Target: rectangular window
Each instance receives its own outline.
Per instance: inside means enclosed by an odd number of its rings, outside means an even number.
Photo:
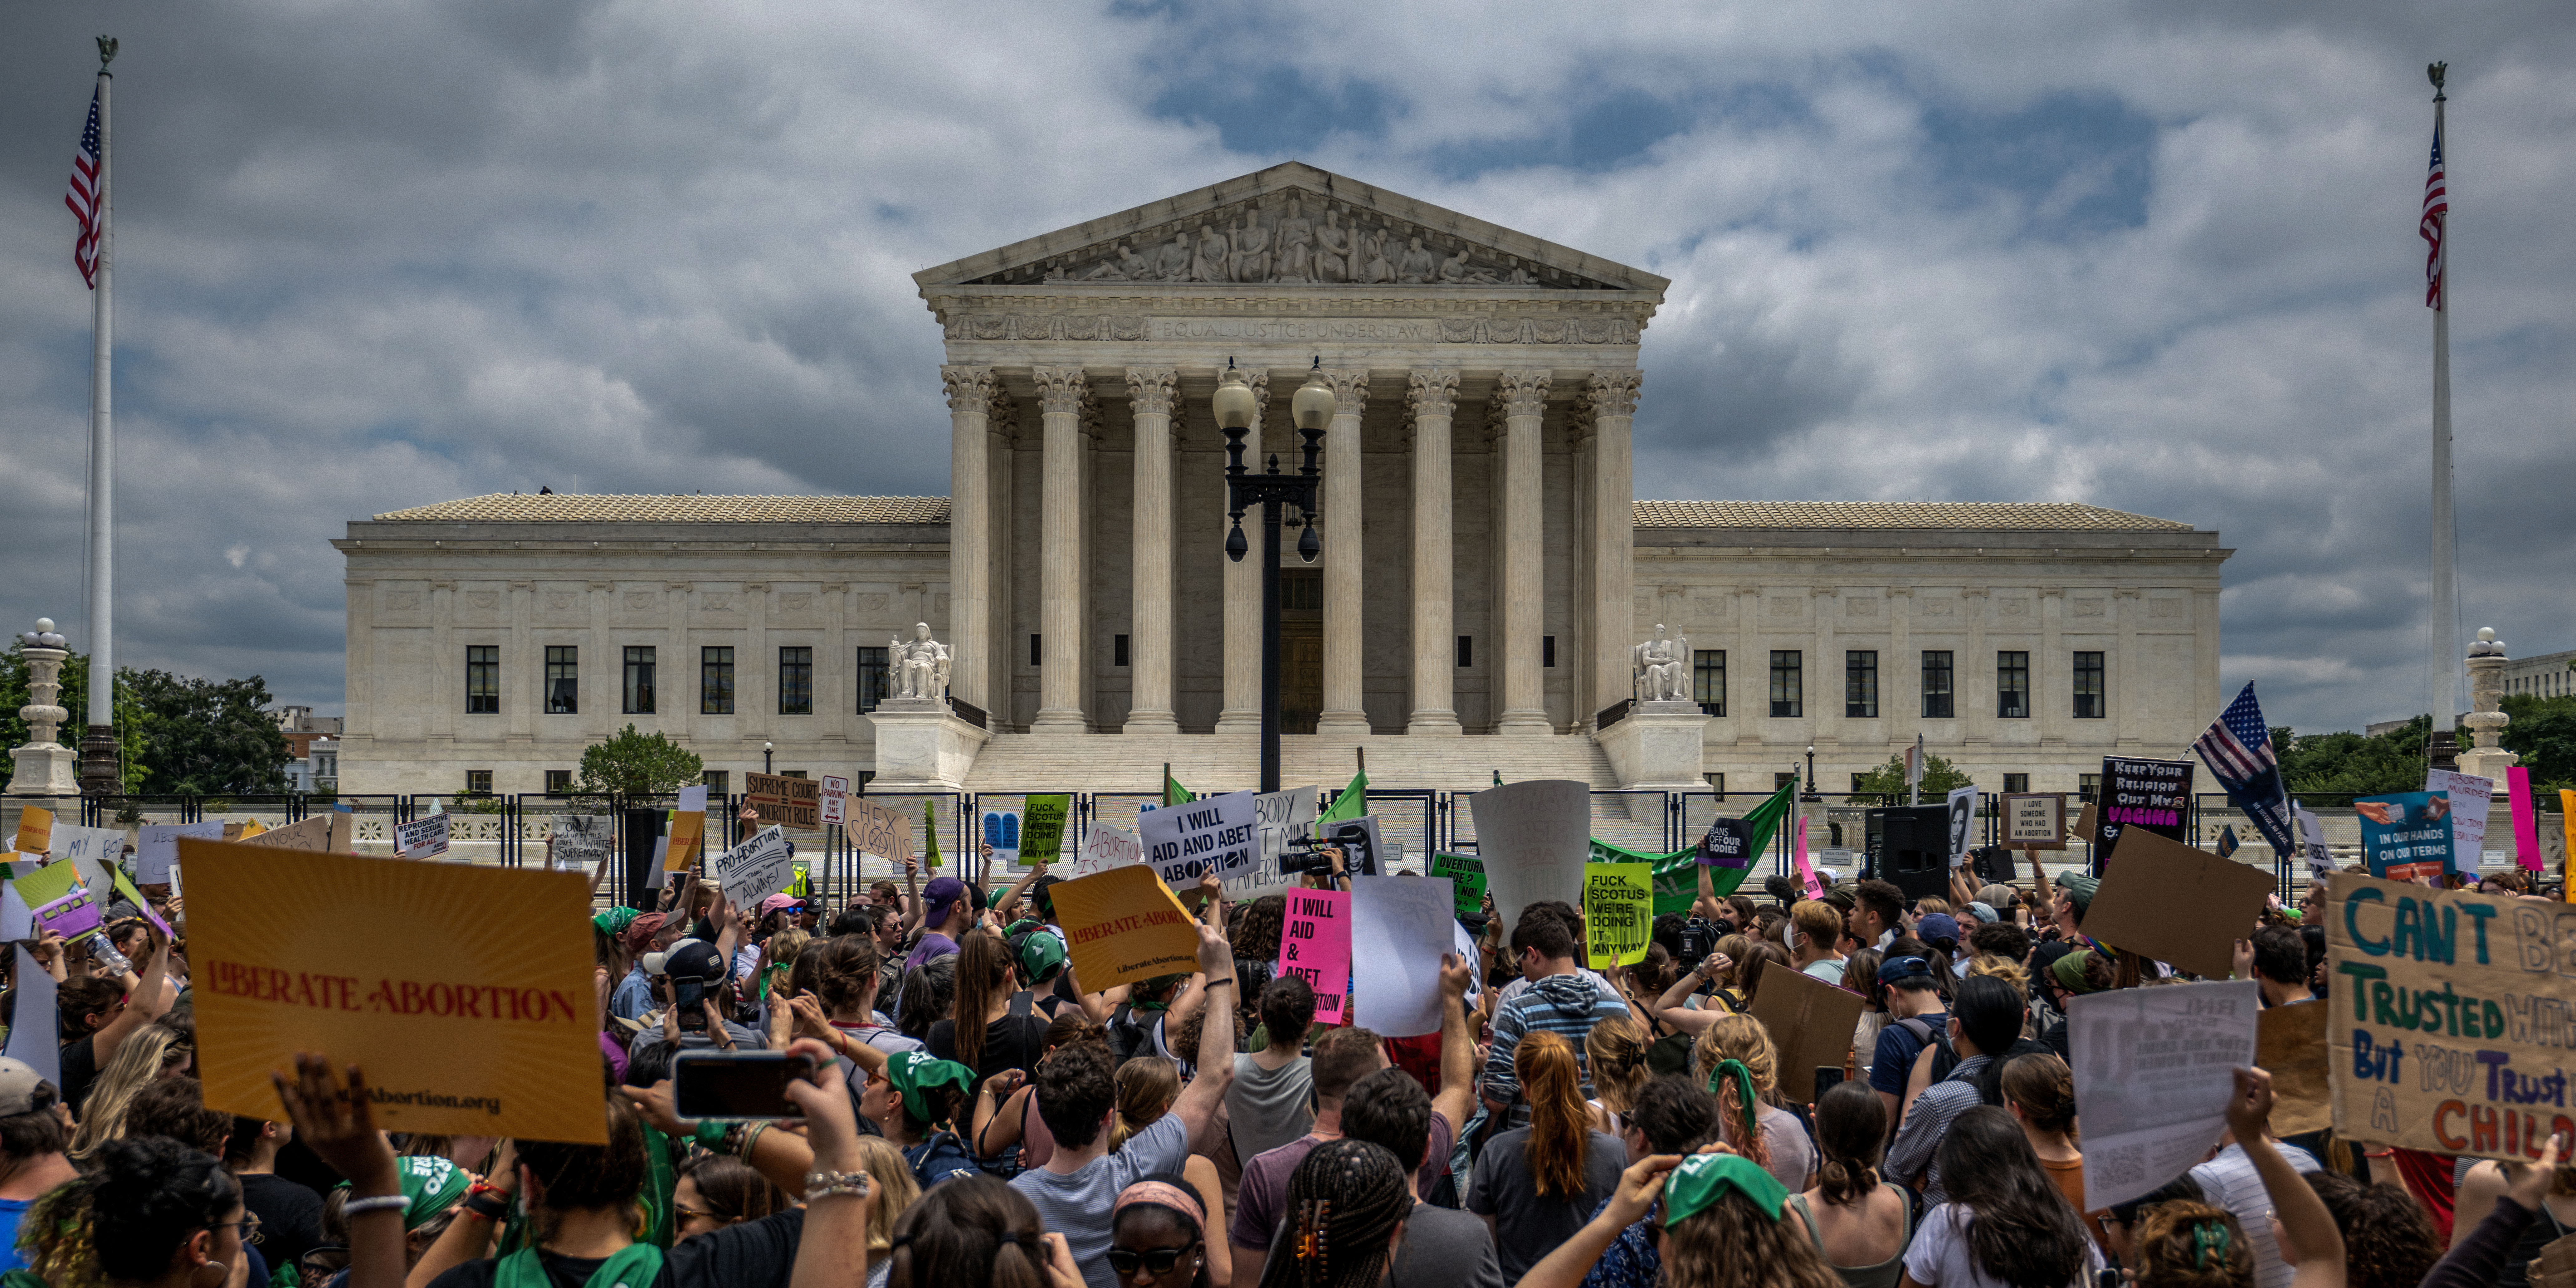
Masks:
[[[1042,635],[1032,633],[1029,637],[1029,667],[1036,668],[1042,666]]]
[[[1544,668],[1552,668],[1556,665],[1555,656],[1555,638],[1551,635],[1542,637],[1542,664]]]
[[[2106,716],[2105,676],[2105,653],[2096,651],[2078,651],[2073,654],[2073,717],[2080,719],[2100,719]]]
[[[1997,718],[2020,719],[2029,718],[2029,654],[2025,651],[1999,651],[1997,655]]]
[[[1116,667],[1126,667],[1130,665],[1129,646],[1129,636],[1125,634],[1113,635],[1112,664]]]
[[[657,711],[655,693],[656,648],[652,646],[626,646],[623,650],[623,711],[627,714],[653,714]]]
[[[2079,800],[2086,802],[2095,802],[2100,787],[2101,775],[2097,773],[2079,774]]]
[[[466,714],[497,714],[500,710],[500,690],[498,646],[467,646],[466,673]]]
[[[2016,794],[2029,792],[2029,777],[2027,773],[2006,773],[2004,777],[2004,792]]]
[[[1953,693],[1953,654],[1949,650],[1926,651],[1921,654],[1922,688],[1922,717],[1948,719],[1954,716]]]
[[[885,647],[860,647],[856,650],[857,668],[857,712],[863,714],[873,711],[886,698],[889,681],[889,649]]]
[[[732,714],[734,710],[734,649],[729,646],[702,646],[701,677],[701,714]]]
[[[546,713],[551,714],[576,714],[578,706],[578,650],[576,646],[545,646]]]
[[[1850,775],[1850,783],[1849,792],[1855,795],[1861,794],[1864,790],[1865,774],[1855,773]]]
[[[778,714],[812,714],[813,649],[809,646],[781,646],[779,652]]]
[[[702,782],[709,789],[710,798],[720,799],[729,795],[729,771],[709,770],[702,773]]]
[[[1720,796],[1724,796],[1726,789],[1726,775],[1721,772],[1712,772],[1703,775],[1713,791]]]
[[[1773,650],[1770,654],[1770,716],[1776,718],[1794,718],[1803,716],[1802,652],[1797,650]]]
[[[1693,673],[1694,699],[1706,715],[1725,716],[1726,676],[1726,654],[1724,650],[1693,650]]]
[[[1457,667],[1462,669],[1473,668],[1473,637],[1466,635],[1457,636]]]
[[[468,769],[465,774],[466,783],[465,790],[468,794],[488,795],[492,793],[493,771],[486,769]]]
[[[572,783],[572,771],[564,770],[547,770],[544,775],[545,791],[548,795],[563,795],[570,791]]]
[[[1846,652],[1846,718],[1876,718],[1879,714],[1878,691],[1878,653],[1873,650],[1851,650]]]

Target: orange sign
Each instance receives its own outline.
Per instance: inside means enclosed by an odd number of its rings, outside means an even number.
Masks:
[[[28,854],[40,854],[49,850],[54,816],[51,810],[28,805],[21,813],[14,847],[16,851]]]
[[[244,1116],[284,1117],[268,1076],[306,1050],[363,1067],[379,1125],[394,1131],[606,1143],[587,880],[580,874],[392,861],[182,839],[201,1075],[208,1107]]]
[[[1119,984],[1196,971],[1197,931],[1191,918],[1152,868],[1138,864],[1052,885],[1050,894],[1067,938],[1073,967],[1084,989],[1097,992]]]

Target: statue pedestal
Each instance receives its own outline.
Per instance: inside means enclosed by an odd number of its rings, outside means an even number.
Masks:
[[[15,764],[15,772],[8,788],[7,795],[75,797],[82,795],[76,771],[77,754],[70,749],[49,743],[24,746],[12,750],[10,754]]]
[[[2458,772],[2491,779],[2496,785],[2495,794],[2500,800],[2508,795],[2506,771],[2519,762],[2519,754],[2497,748],[2478,747],[2460,752],[2457,757]]]
[[[875,776],[868,787],[872,791],[960,791],[972,763],[991,735],[953,714],[944,702],[936,699],[884,699],[868,717],[875,729]]]
[[[1674,790],[1707,788],[1702,774],[1704,731],[1710,719],[1695,702],[1685,701],[1638,702],[1627,715],[1592,735],[1610,759],[1621,788]]]

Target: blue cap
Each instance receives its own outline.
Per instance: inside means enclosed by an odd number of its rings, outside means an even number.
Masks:
[[[1915,928],[1917,937],[1928,943],[1940,944],[1955,947],[1961,937],[1957,920],[1947,914],[1936,913],[1921,917]]]
[[[1924,958],[1917,956],[1900,956],[1884,960],[1878,968],[1878,981],[1884,985],[1905,979],[1918,977],[1929,978],[1931,974],[1930,966]]]

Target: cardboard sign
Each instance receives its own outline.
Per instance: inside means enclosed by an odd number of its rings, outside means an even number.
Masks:
[[[125,843],[124,831],[118,828],[95,828],[58,822],[52,828],[50,856],[53,862],[73,862],[81,874],[82,881],[93,890],[104,892],[109,888],[112,874],[120,866]]]
[[[2194,762],[2112,757],[2105,757],[2094,831],[2087,837],[2096,845],[2096,866],[2105,865],[2126,829],[2139,828],[2177,842],[2184,842],[2194,769]]]
[[[2576,975],[2576,908],[2458,890],[2453,892],[2341,872],[2327,879],[2328,968],[2332,984],[2327,1042],[2336,1132],[2345,1139],[2483,1158],[2529,1161],[2554,1131],[2576,1130],[2576,1109],[2566,1101],[2572,1011],[2568,981]]]
[[[1448,880],[1452,887],[1454,916],[1461,918],[1481,915],[1483,898],[1486,892],[1486,878],[1481,861],[1476,856],[1444,853],[1434,853],[1431,857],[1430,878]]]
[[[1214,874],[1221,878],[1250,869],[1260,861],[1255,793],[1242,790],[1148,812],[1139,816],[1138,833],[1146,848],[1147,862],[1165,882],[1175,886],[1193,884],[1202,876]]]
[[[398,1132],[499,1135],[590,1144],[606,1143],[588,883],[574,874],[449,864],[408,864],[184,840],[179,845],[190,883],[188,914],[194,1003],[200,1022],[198,1064],[209,1109],[280,1120],[284,1113],[268,1079],[298,1051],[324,1052],[335,1065],[356,1063],[365,1070],[377,1125]]]
[[[27,940],[35,937],[32,912],[15,883],[0,885],[0,940]]]
[[[762,899],[785,890],[793,877],[792,846],[783,835],[783,828],[773,824],[712,859],[709,872],[722,886],[727,901],[736,909],[755,909]]]
[[[1715,818],[1698,846],[1697,861],[1702,865],[1748,870],[1754,857],[1753,851],[1754,825],[1748,820],[1740,818]]]
[[[1370,988],[1354,992],[1354,1023],[1388,1037],[1408,1037],[1440,1031],[1439,972],[1443,955],[1453,951],[1455,921],[1451,914],[1453,891],[1446,880],[1390,876],[1359,876],[1351,880],[1351,960],[1371,964]]]
[[[86,889],[75,888],[68,894],[32,909],[33,922],[39,930],[50,930],[68,940],[98,928],[102,922],[101,908]]]
[[[2536,805],[2527,767],[2517,766],[2508,769],[2507,778],[2517,863],[2524,871],[2537,872],[2543,870]]]
[[[556,869],[589,873],[613,851],[616,832],[616,820],[610,816],[574,815],[556,815],[551,822],[551,864]]]
[[[1582,873],[1590,852],[1590,784],[1572,780],[1531,780],[1488,789],[1470,797],[1479,855],[1484,865],[1488,891],[1506,925],[1515,925],[1523,907],[1538,900],[1561,899],[1582,888]]]
[[[1278,973],[1303,977],[1315,993],[1315,1021],[1329,1026],[1340,1026],[1351,981],[1352,959],[1351,896],[1348,892],[1298,889],[1287,892]]]
[[[1142,842],[1134,832],[1106,824],[1094,824],[1085,836],[1083,845],[1074,862],[1074,877],[1086,876],[1117,867],[1141,863],[1143,856]]]
[[[2275,884],[2269,870],[2236,863],[2139,829],[2121,842],[2120,862],[2108,868],[2082,922],[2085,935],[2211,979],[2225,979],[2233,969],[2233,941],[2250,936]]]
[[[434,858],[448,852],[450,840],[450,817],[442,811],[408,823],[395,824],[396,857],[410,859]]]
[[[848,821],[845,825],[852,848],[862,853],[876,855],[897,868],[914,857],[912,842],[912,822],[909,813],[877,807],[861,797],[847,802]]]
[[[1952,789],[1946,796],[1949,865],[1955,867],[1966,858],[1972,845],[1978,792],[1974,785]]]
[[[2495,783],[2492,779],[2452,771],[2428,770],[2426,774],[2426,792],[2446,794],[2450,804],[2454,856],[2464,871],[2479,867],[2484,850]]]
[[[1763,1023],[1777,1048],[1777,1082],[1784,1096],[1799,1103],[1810,1103],[1815,1099],[1814,1074],[1818,1066],[1841,1070],[1852,1050],[1853,1037],[1866,1001],[1859,995],[1790,968],[1765,968],[1749,1012]]]
[[[2272,1075],[2275,1101],[2268,1121],[2275,1136],[2296,1136],[2331,1126],[2332,1103],[2328,1069],[2327,1023],[2332,1006],[2322,1001],[2270,1007],[2259,1012],[2257,1064]]]
[[[177,858],[176,842],[183,837],[201,840],[221,840],[223,826],[218,820],[189,824],[149,824],[141,826],[138,836],[135,870],[137,882],[144,885],[164,884],[170,881],[170,870]]]
[[[1019,865],[1051,864],[1060,860],[1064,844],[1067,818],[1071,808],[1071,796],[1062,794],[1034,795],[1025,798],[1019,857]]]
[[[843,825],[845,817],[845,804],[849,788],[849,779],[845,777],[826,775],[821,778],[820,821],[825,826]]]
[[[1141,865],[1117,868],[1091,876],[1056,883],[1049,889],[1077,976],[1086,990],[1100,991],[1122,984],[1196,970],[1198,935],[1194,922],[1151,868]]]
[[[2448,799],[2442,792],[2392,793],[2355,799],[2354,808],[2360,823],[2365,859],[2373,876],[2398,880],[2437,876],[2459,869]]]
[[[80,875],[76,867],[67,863],[57,863],[29,871],[26,864],[18,864],[20,874],[13,882],[16,891],[31,910],[63,898],[79,885]]]
[[[700,858],[706,834],[707,787],[702,784],[681,788],[676,808],[668,814],[662,854],[663,871],[670,872],[693,870]]]
[[[2090,843],[2098,832],[2098,810],[2096,804],[2088,801],[2084,804],[2077,821],[2071,833],[2072,838]]]
[[[2004,844],[2019,848],[2061,850],[2066,849],[2065,795],[2061,793],[2013,793],[2002,796]]]
[[[1643,961],[1653,922],[1653,869],[1648,863],[1596,864],[1583,865],[1582,906],[1588,963],[1594,970]]]
[[[249,845],[330,853],[352,853],[354,815],[336,810],[310,816],[293,824],[261,833],[242,842]]]
[[[813,779],[760,773],[746,773],[745,805],[756,812],[761,823],[807,829],[819,827],[821,784]]]
[[[18,853],[41,854],[49,850],[54,821],[52,810],[30,805],[22,810],[16,835],[14,848]]]
[[[2233,1069],[2254,1065],[2261,997],[2253,981],[2219,981],[2159,987],[2125,989],[2072,998],[2067,1008],[2075,1093],[2085,1112],[2083,1162],[2087,1206],[2112,1206],[2149,1194],[2202,1161],[2225,1129],[2225,1110],[2234,1093]]]

